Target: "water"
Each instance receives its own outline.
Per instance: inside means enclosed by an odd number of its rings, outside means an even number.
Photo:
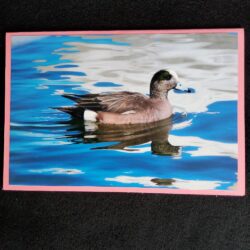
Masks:
[[[10,185],[93,186],[132,187],[150,187],[206,190],[210,189],[231,190],[237,186],[237,34],[230,33],[226,34],[200,34],[108,35],[13,37],[12,44],[11,110]],[[174,107],[174,114],[172,118],[157,123],[128,126],[101,126],[91,123],[84,124],[80,121],[72,120],[70,116],[53,108],[73,105],[73,102],[62,97],[62,92],[80,94],[127,90],[148,94],[150,80],[153,74],[163,68],[170,68],[176,71],[184,84],[192,89],[191,93],[180,93],[171,91],[169,98]]]

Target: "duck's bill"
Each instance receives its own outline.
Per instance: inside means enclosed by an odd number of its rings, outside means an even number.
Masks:
[[[180,92],[192,93],[193,91],[192,90],[194,89],[186,87],[181,83],[177,83],[176,87],[174,89]]]

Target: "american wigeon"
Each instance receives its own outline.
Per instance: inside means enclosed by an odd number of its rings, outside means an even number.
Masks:
[[[70,114],[75,117],[82,119],[105,124],[135,124],[155,122],[168,118],[172,115],[172,108],[168,98],[168,92],[172,89],[176,88],[179,81],[177,74],[171,70],[161,70],[156,72],[152,78],[150,84],[150,95],[148,96],[135,92],[128,92],[128,91],[94,94],[79,95],[71,94],[63,94],[63,96],[76,102],[76,105],[72,107],[67,107],[57,108],[60,110]]]

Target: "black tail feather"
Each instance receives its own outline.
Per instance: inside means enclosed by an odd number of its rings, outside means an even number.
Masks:
[[[70,94],[62,94],[63,97],[67,98],[76,102],[78,101],[81,96],[80,95]]]
[[[81,119],[83,118],[84,112],[84,108],[75,106],[71,107],[58,107],[52,108],[58,110],[59,110],[63,112],[67,113],[74,117]]]
[[[66,98],[75,101],[77,104],[75,106],[69,107],[57,107],[53,108],[61,111],[67,113],[76,118],[83,119],[84,111],[87,109],[94,111],[99,111],[103,108],[98,100],[96,100],[96,96],[97,98],[98,94],[89,94],[81,95],[66,93],[65,93],[61,95]]]
[[[89,101],[93,102],[95,99],[95,98],[99,96],[98,94],[89,94],[81,95],[66,93],[62,94],[62,96],[66,98],[67,98],[76,102]]]

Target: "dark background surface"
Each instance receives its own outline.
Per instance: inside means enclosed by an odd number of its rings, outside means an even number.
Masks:
[[[249,202],[249,197],[218,197],[171,195],[140,194],[84,193],[14,192],[0,191],[0,249],[171,249],[250,249]],[[205,1],[197,0],[161,1],[157,0],[123,1],[100,0],[84,1],[76,0],[60,1],[50,0],[46,1],[8,0],[0,0],[0,43],[1,117],[3,121],[4,103],[4,70],[5,32],[12,31],[87,30],[134,29],[169,29],[204,28],[246,28],[246,124],[249,123],[249,89],[247,85],[249,77],[249,29],[250,1],[238,0],[215,0]],[[249,138],[247,138],[247,154],[249,151]],[[250,131],[247,125],[246,135]],[[3,139],[3,123],[1,133]]]

